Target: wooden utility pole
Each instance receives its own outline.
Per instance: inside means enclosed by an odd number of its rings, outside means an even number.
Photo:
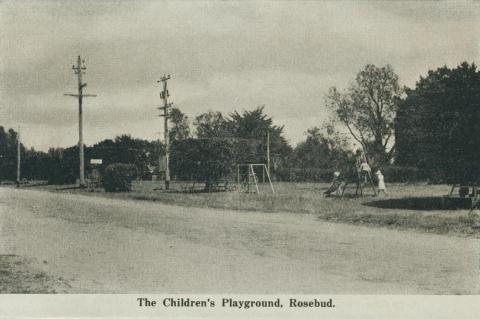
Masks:
[[[165,189],[168,190],[170,183],[169,160],[169,137],[168,122],[169,114],[168,110],[174,103],[168,103],[169,92],[167,88],[167,82],[170,78],[170,75],[165,75],[157,81],[158,83],[163,82],[163,89],[160,93],[160,97],[163,102],[163,107],[159,107],[158,109],[163,110],[163,114],[158,115],[161,117],[164,117],[164,131],[165,153],[166,151],[165,158]]]
[[[18,129],[17,136],[17,170],[16,183],[16,187],[20,187],[21,169],[21,150],[20,133],[20,129]]]
[[[267,171],[270,176],[270,144],[269,131],[267,131]]]
[[[83,116],[82,103],[83,97],[94,97],[97,95],[91,94],[83,94],[83,88],[87,86],[87,84],[82,82],[82,74],[85,74],[86,67],[85,67],[84,63],[79,54],[77,61],[77,66],[73,65],[72,68],[78,77],[78,94],[64,94],[68,96],[78,97],[79,107],[79,140],[78,144],[79,148],[79,164],[80,162],[79,173],[80,187],[85,187],[84,166],[84,155],[83,132]]]

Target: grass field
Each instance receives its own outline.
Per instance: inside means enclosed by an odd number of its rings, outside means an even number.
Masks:
[[[362,197],[349,196],[355,192],[354,187],[346,190],[344,198],[323,198],[322,193],[329,185],[320,183],[274,183],[276,193],[272,194],[267,185],[260,186],[260,194],[250,194],[233,191],[227,192],[204,193],[200,192],[193,193],[181,192],[182,184],[172,181],[171,191],[164,191],[162,183],[144,182],[134,182],[132,191],[128,193],[106,193],[101,189],[91,192],[85,190],[71,189],[61,190],[65,192],[80,193],[91,196],[103,196],[112,198],[155,201],[168,204],[192,207],[222,208],[243,211],[260,211],[268,213],[283,212],[316,214],[320,220],[403,229],[415,229],[427,232],[456,234],[457,235],[476,235],[480,234],[478,211],[470,214],[468,208],[443,209],[441,205],[441,197],[449,192],[449,185],[403,184],[388,184],[389,197],[372,197],[372,190],[366,190],[366,196]],[[40,188],[57,191],[58,186],[41,186]]]

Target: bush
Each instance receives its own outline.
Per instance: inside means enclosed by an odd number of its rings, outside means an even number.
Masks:
[[[110,192],[121,192],[130,191],[132,182],[135,178],[137,174],[137,169],[135,165],[129,164],[118,163],[114,163],[107,166],[104,173],[103,180],[103,184],[105,191]]]
[[[422,181],[426,179],[418,168],[414,167],[394,166],[387,166],[381,169],[382,173],[385,177],[386,182],[402,183],[407,182],[415,182]]]
[[[311,168],[280,168],[275,171],[275,176],[276,180],[280,181],[295,182],[330,182],[333,177],[333,169]]]
[[[232,141],[224,139],[187,139],[175,141],[172,145],[171,166],[172,172],[178,179],[185,180],[193,180],[205,182],[205,187],[208,192],[222,179],[230,175],[234,166],[234,151]]]

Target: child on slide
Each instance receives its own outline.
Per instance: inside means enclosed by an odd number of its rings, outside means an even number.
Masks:
[[[323,193],[324,197],[327,197],[338,190],[341,183],[340,178],[340,172],[335,170],[333,180],[331,186]]]

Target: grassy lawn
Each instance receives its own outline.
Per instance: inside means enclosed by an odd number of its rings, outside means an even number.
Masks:
[[[478,211],[474,214],[469,214],[469,209],[461,208],[443,209],[441,205],[441,197],[449,192],[449,185],[403,184],[388,184],[389,197],[373,197],[370,189],[366,189],[366,197],[356,197],[352,196],[355,192],[354,186],[350,186],[345,193],[345,198],[323,198],[322,193],[329,185],[320,183],[274,183],[276,194],[272,194],[267,185],[260,186],[260,194],[250,194],[233,191],[227,192],[203,193],[199,192],[193,193],[181,192],[181,184],[177,182],[172,182],[170,191],[162,190],[164,184],[149,182],[134,182],[132,191],[128,193],[106,193],[101,189],[91,192],[84,190],[66,189],[61,192],[80,193],[91,196],[100,196],[123,199],[156,201],[168,204],[192,207],[222,208],[243,211],[260,211],[270,213],[280,212],[303,213],[315,214],[321,220],[404,229],[415,229],[427,232],[442,233],[448,233],[460,235],[476,235],[480,233]],[[58,186],[42,186],[38,188],[56,191]]]

